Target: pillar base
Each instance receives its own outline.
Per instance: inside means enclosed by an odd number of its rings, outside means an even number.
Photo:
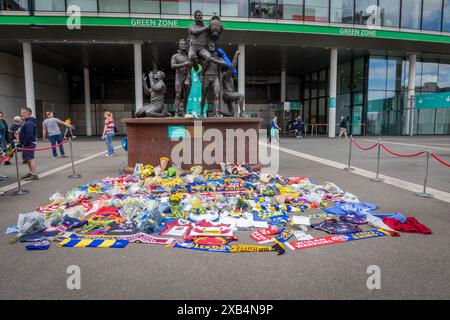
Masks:
[[[369,180],[373,182],[384,182],[384,179],[378,178],[370,178]]]
[[[424,192],[416,192],[415,195],[420,197],[427,198],[433,198],[434,196],[432,194]]]
[[[29,191],[27,190],[18,190],[13,192],[12,191],[11,195],[25,195],[29,193]]]
[[[346,168],[345,168],[342,170],[349,171],[354,171],[355,169],[356,168],[348,167]]]

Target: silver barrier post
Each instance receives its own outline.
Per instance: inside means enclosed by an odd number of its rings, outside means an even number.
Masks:
[[[377,182],[383,182],[384,180],[380,178],[379,177],[380,162],[381,150],[381,142],[380,144],[381,138],[379,138],[378,141],[377,145],[378,145],[377,165],[377,169],[376,176],[375,178],[371,178],[370,181]]]
[[[18,186],[18,190],[11,193],[13,195],[24,195],[29,193],[29,191],[27,190],[23,190],[21,186],[21,183],[19,173],[18,160],[17,143],[14,148],[14,152],[16,171],[17,182]]]
[[[352,149],[352,145],[353,137],[354,136],[350,135],[349,153],[348,162],[348,167],[343,169],[346,171],[350,171],[355,170],[355,169],[351,167],[351,161]]]
[[[71,175],[67,177],[73,179],[77,178],[81,178],[81,175],[76,173],[75,170],[73,155],[72,143],[72,139],[70,136],[69,138],[70,155],[71,159],[72,171],[73,171],[72,175]]]
[[[420,197],[428,198],[432,198],[434,196],[431,194],[426,192],[427,182],[428,178],[429,164],[430,151],[428,149],[426,152],[426,168],[424,182],[423,188],[423,192],[416,192],[415,194]]]

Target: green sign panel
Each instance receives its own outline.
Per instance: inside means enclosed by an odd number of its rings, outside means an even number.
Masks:
[[[293,101],[295,102],[290,102],[290,110],[295,110],[299,111],[301,107],[301,102],[297,101]]]
[[[450,108],[450,92],[442,92],[440,93],[435,93],[416,95],[416,108],[418,109],[422,109],[445,108]]]
[[[336,97],[330,97],[329,100],[329,108],[336,108]]]
[[[169,139],[176,139],[185,138],[185,126],[183,125],[179,126],[168,126],[168,135]]]

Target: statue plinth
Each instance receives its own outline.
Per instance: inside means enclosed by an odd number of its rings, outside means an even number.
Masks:
[[[246,163],[251,165],[254,170],[260,170],[258,151],[259,129],[262,118],[248,118],[220,117],[216,118],[188,119],[182,118],[126,118],[121,120],[127,127],[128,165],[125,169],[126,174],[133,172],[136,163],[159,165],[161,156],[168,156],[173,161],[182,165],[182,170],[189,170],[192,166],[202,165],[205,170],[220,170],[220,162],[211,163],[210,156],[221,158],[222,162],[235,163]],[[178,158],[171,156],[175,147]],[[183,158],[181,163],[179,157]]]

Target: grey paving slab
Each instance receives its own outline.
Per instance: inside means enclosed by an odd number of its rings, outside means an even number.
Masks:
[[[376,203],[381,207],[380,212],[392,212],[399,211],[409,216],[414,216],[433,230],[433,235],[402,234],[400,238],[383,238],[364,240],[294,252],[288,251],[282,257],[271,253],[225,254],[200,252],[149,245],[130,245],[124,249],[80,249],[51,247],[47,252],[30,252],[25,250],[23,244],[7,244],[10,237],[4,234],[6,227],[16,223],[18,213],[32,210],[35,206],[45,204],[50,194],[56,190],[64,191],[93,179],[116,175],[123,160],[123,154],[121,150],[115,158],[98,157],[77,167],[83,177],[78,180],[70,180],[66,178],[69,172],[61,171],[26,186],[31,193],[22,197],[0,196],[0,286],[0,299],[191,299],[446,299],[450,298],[448,270],[450,254],[450,208],[448,204],[435,199],[422,199],[407,191],[393,186],[368,183],[366,178],[282,153],[280,173],[284,175],[307,175],[320,183],[326,180],[333,181],[364,200]],[[365,272],[370,264],[381,267],[381,290],[369,290],[365,284],[369,275]],[[66,272],[69,265],[78,265],[81,270],[81,290],[68,290],[66,284],[68,276]],[[104,150],[104,143],[94,139],[84,139],[76,148],[88,154]],[[326,140],[301,141],[312,145],[303,152],[313,152],[323,149],[322,143],[333,153]],[[41,159],[39,167],[53,168],[58,165],[52,159]],[[248,232],[239,232],[240,243],[251,243]],[[446,179],[441,179],[440,189],[450,189]],[[297,142],[283,141],[284,147]],[[326,234],[311,232],[316,236]]]

